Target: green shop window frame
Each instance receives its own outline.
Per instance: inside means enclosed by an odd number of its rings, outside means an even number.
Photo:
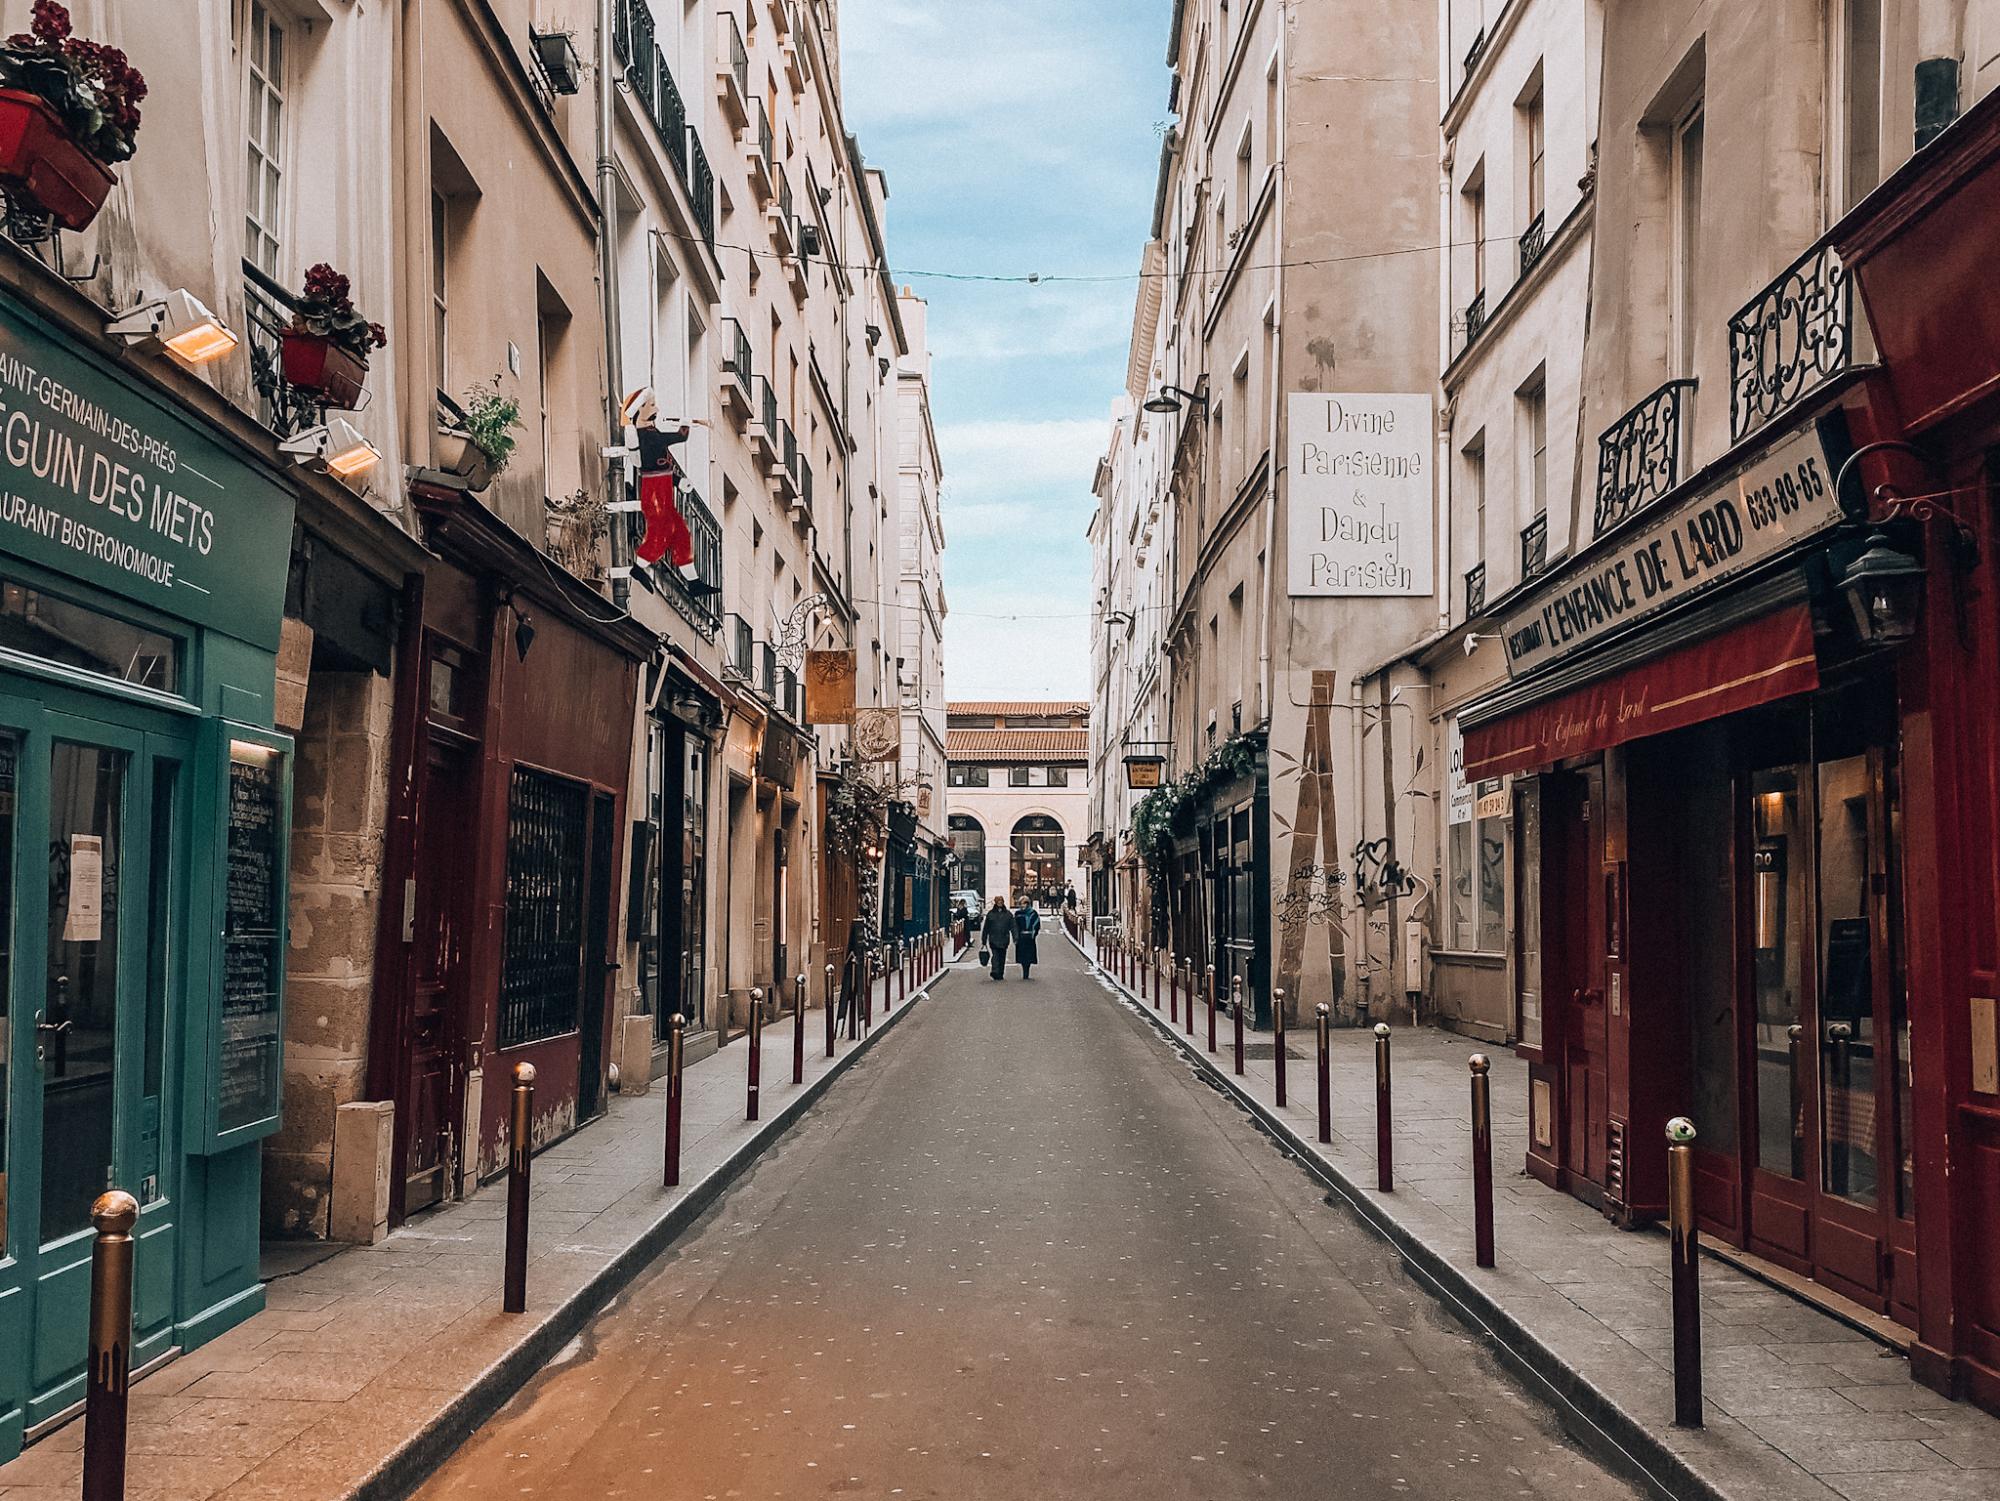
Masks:
[[[293,740],[289,735],[230,720],[206,721],[196,756],[194,826],[207,841],[207,861],[196,859],[195,910],[206,914],[210,935],[207,976],[195,976],[189,1016],[190,1034],[200,1040],[200,1087],[187,1095],[186,1133],[191,1153],[214,1156],[272,1135],[280,1126],[284,1026],[283,1003],[289,928],[288,874]]]

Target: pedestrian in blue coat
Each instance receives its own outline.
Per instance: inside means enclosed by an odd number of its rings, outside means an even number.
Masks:
[[[1014,915],[1015,939],[1015,957],[1021,965],[1023,979],[1029,978],[1032,966],[1038,962],[1037,938],[1041,923],[1039,913],[1031,899],[1023,896]]]

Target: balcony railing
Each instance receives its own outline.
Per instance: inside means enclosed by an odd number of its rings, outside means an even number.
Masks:
[[[724,645],[726,669],[746,681],[752,677],[753,669],[754,635],[749,622],[743,617],[734,613],[725,615]]]
[[[1486,564],[1482,562],[1465,572],[1464,579],[1465,613],[1468,619],[1482,614],[1486,606]]]
[[[767,110],[762,98],[753,96],[750,102],[750,139],[754,143],[753,172],[760,171],[767,186],[775,163],[775,151],[774,136]]]
[[[775,392],[765,377],[759,376],[755,378],[755,410],[761,423],[764,437],[774,445],[777,441],[779,425]]]
[[[721,319],[720,335],[723,351],[723,370],[748,393],[753,380],[754,370],[751,344],[739,321],[733,318]]]
[[[747,98],[749,91],[749,60],[739,23],[733,13],[725,12],[723,16],[724,36],[724,62],[728,75],[733,80],[737,96]]]
[[[775,699],[778,681],[776,651],[770,642],[759,641],[757,645],[757,672],[755,681],[760,692],[768,699]]]
[[[1476,69],[1488,46],[1489,38],[1487,31],[1483,27],[1476,34],[1464,58],[1464,71],[1468,76]]]
[[[1477,340],[1485,325],[1487,313],[1486,294],[1483,289],[1470,301],[1465,310],[1465,343],[1468,347]]]
[[[667,582],[668,599],[682,616],[709,638],[714,636],[720,623],[722,544],[720,527],[714,515],[696,491],[684,483],[677,487],[675,499],[692,536],[694,575],[691,579],[675,566],[659,570]]]
[[[259,396],[259,420],[282,439],[324,421],[324,409],[316,393],[295,388],[283,378],[281,353],[282,335],[291,322],[293,295],[249,260],[242,262],[245,279],[245,305],[253,387]]]
[[[650,10],[643,0],[620,0],[613,17],[613,45],[616,55],[625,63],[627,81],[650,115],[658,71],[658,54],[655,42],[655,26]]]
[[[1547,238],[1545,214],[1537,214],[1522,234],[1519,241],[1519,274],[1525,277],[1541,259],[1547,248]]]
[[[713,244],[715,233],[715,185],[713,171],[696,132],[691,126],[686,133],[688,153],[687,184],[693,214],[707,243]]]
[[[1832,246],[1821,246],[1801,257],[1730,320],[1732,443],[1740,440],[1848,368],[1852,357],[1852,285],[1849,273]]]
[[[1545,512],[1536,516],[1520,534],[1521,552],[1521,574],[1523,581],[1533,579],[1547,567],[1547,516]]]
[[[1682,379],[1666,383],[1627,412],[1601,436],[1594,518],[1594,534],[1601,536],[1637,514],[1674,489],[1682,477],[1685,434],[1690,424],[1694,380]]]

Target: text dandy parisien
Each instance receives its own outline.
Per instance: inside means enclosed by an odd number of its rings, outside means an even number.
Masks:
[[[1393,516],[1388,501],[1376,502],[1372,509],[1358,489],[1344,509],[1320,506],[1319,542],[1384,550],[1363,561],[1338,562],[1319,553],[1311,561],[1312,584],[1352,587],[1409,587],[1412,573],[1399,557],[1404,524]],[[1378,480],[1422,480],[1427,474],[1426,453],[1420,448],[1399,452],[1385,448],[1324,446],[1308,438],[1302,441],[1298,464],[1302,475],[1335,479]],[[1397,439],[1397,416],[1393,410],[1353,409],[1336,399],[1327,399],[1325,428],[1330,437]]]

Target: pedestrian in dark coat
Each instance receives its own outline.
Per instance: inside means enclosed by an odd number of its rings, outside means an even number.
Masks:
[[[1015,936],[1016,926],[1014,915],[1008,909],[1003,898],[996,895],[991,908],[985,916],[982,927],[982,943],[989,952],[991,976],[996,981],[1003,980],[1008,949]]]
[[[1015,955],[1021,966],[1023,979],[1029,978],[1031,967],[1038,962],[1038,937],[1041,921],[1039,913],[1032,901],[1023,896],[1018,912],[1014,913],[1015,929]]]

